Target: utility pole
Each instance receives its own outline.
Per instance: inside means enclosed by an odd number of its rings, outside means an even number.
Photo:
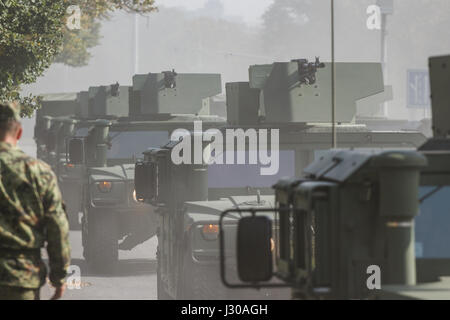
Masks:
[[[138,13],[134,13],[134,74],[138,74],[139,70],[139,15]]]
[[[332,148],[335,149],[337,148],[337,143],[336,120],[336,95],[335,84],[336,80],[335,55],[335,19],[334,0],[331,0],[331,57],[331,65],[332,69],[331,72],[332,82],[331,105],[332,113],[331,117],[332,123]]]
[[[394,14],[394,7],[393,0],[377,0],[377,4],[380,8],[381,18],[381,45],[380,60],[382,64],[384,80],[384,85],[388,84],[389,79],[387,66],[388,60],[388,33],[387,28],[388,16]],[[389,114],[388,111],[388,102],[384,102],[382,110],[383,110],[383,116],[387,118]]]

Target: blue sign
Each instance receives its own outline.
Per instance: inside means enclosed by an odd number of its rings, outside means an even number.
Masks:
[[[394,1],[392,0],[377,0],[377,5],[380,7],[382,15],[383,14],[393,14],[394,12]]]
[[[425,109],[430,108],[431,104],[430,93],[430,89],[429,72],[425,70],[408,70],[407,75],[407,107],[415,109]]]

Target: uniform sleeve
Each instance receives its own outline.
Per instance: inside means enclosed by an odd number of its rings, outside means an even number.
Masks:
[[[47,235],[47,250],[49,258],[49,262],[50,272],[49,277],[52,285],[56,287],[61,286],[64,282],[70,262],[69,223],[68,225],[67,215],[63,203],[61,193],[58,186],[56,177],[52,171],[50,171],[44,175],[46,175],[47,186],[43,201],[45,213],[45,220]]]

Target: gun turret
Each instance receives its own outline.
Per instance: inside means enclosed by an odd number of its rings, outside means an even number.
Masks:
[[[75,115],[80,118],[88,118],[89,116],[89,92],[87,91],[82,91],[78,93],[77,94],[77,106],[76,110]]]
[[[88,113],[89,117],[123,117],[128,116],[129,110],[129,95],[130,87],[126,86],[120,86],[119,83],[107,86],[91,87],[89,89],[89,94]]]
[[[267,123],[331,123],[332,84],[332,63],[322,63],[317,57],[314,63],[304,59],[299,59],[288,62],[279,62],[269,65],[254,65],[249,68],[249,79],[248,86],[243,83],[227,83],[227,110],[229,123],[240,125],[263,121]],[[336,63],[336,106],[337,114],[336,121],[342,123],[351,123],[355,119],[357,108],[357,102],[383,92],[384,87],[381,63]]]
[[[76,110],[78,105],[77,100],[77,93],[58,93],[56,94],[45,94],[41,95],[42,99],[42,106],[37,112],[37,118],[40,118],[44,116],[58,117],[75,115]]]
[[[298,66],[298,70],[299,80],[300,85],[304,84],[311,85],[315,84],[316,82],[316,74],[318,69],[321,68],[325,68],[325,64],[320,62],[319,56],[318,58],[317,56],[315,62],[310,62],[309,63],[307,59],[302,59],[292,60],[292,62],[297,62]]]
[[[168,88],[172,89],[176,87],[176,76],[179,75],[175,72],[174,68],[172,71],[164,71],[163,74],[164,74],[164,78],[165,88]]]
[[[186,74],[178,73],[173,70],[160,73],[151,73],[143,75],[137,75],[133,76],[132,100],[130,111],[130,116],[154,115],[159,114],[198,114],[204,106],[203,103],[204,99],[220,94],[222,90],[221,79],[220,74]]]

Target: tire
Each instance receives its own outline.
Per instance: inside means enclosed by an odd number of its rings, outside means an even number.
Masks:
[[[114,272],[118,259],[118,230],[117,217],[115,214],[107,212],[95,210],[90,210],[87,216],[87,225],[84,226],[84,235],[83,239],[84,247],[84,254],[88,264],[90,271],[101,274]]]

